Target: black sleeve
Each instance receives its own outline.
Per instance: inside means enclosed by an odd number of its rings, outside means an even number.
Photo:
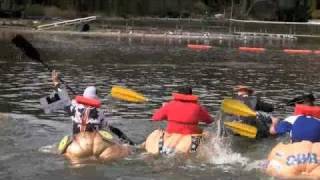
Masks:
[[[113,126],[109,125],[109,130],[116,135],[122,140],[125,142],[130,144],[131,145],[137,145],[128,137],[119,129]]]
[[[76,111],[76,107],[72,105],[68,105],[70,106],[66,106],[65,105],[64,110],[68,115],[69,116],[75,116]]]
[[[258,111],[269,112],[273,112],[274,110],[274,109],[273,105],[262,101],[260,98],[257,98],[256,110]]]

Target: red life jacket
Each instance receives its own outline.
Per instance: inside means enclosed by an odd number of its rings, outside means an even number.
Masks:
[[[181,94],[177,93],[173,93],[173,99],[168,103],[159,109],[155,112],[152,118],[155,121],[167,120],[168,122],[167,126],[166,131],[170,133],[189,134],[199,134],[203,131],[197,126],[200,121],[207,123],[211,123],[213,121],[206,109],[201,106],[201,105],[197,103],[198,99],[197,96]]]
[[[83,96],[76,96],[75,99],[77,103],[92,107],[99,108],[101,107],[101,101],[96,99],[88,98],[87,98]]]
[[[301,104],[296,104],[295,107],[294,115],[304,115],[311,116],[317,118],[319,118],[320,120],[320,107],[318,106],[312,106]]]
[[[173,93],[172,95],[174,100],[183,101],[188,101],[192,102],[197,103],[198,99],[198,97],[193,95],[188,95],[177,93]]]

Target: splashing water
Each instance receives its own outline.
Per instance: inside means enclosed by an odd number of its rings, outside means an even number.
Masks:
[[[57,147],[57,144],[51,144],[53,145],[49,145],[43,146],[39,148],[39,152],[53,154],[59,154]]]
[[[269,161],[265,159],[261,160],[257,160],[250,163],[246,165],[247,166],[243,169],[246,171],[250,171],[256,169],[263,171],[266,169]]]
[[[231,145],[229,138],[211,138],[209,142],[204,146],[205,155],[208,162],[208,163],[216,165],[230,165],[241,164],[239,165],[244,166],[248,163],[249,159],[250,158],[244,157],[239,153],[232,152]]]

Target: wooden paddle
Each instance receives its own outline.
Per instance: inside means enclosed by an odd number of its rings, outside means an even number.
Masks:
[[[223,112],[239,116],[250,117],[254,117],[258,114],[255,112],[246,105],[241,102],[241,101],[233,99],[224,99],[222,103],[221,108]],[[224,122],[224,125],[229,128],[235,133],[249,138],[255,138],[257,134],[257,129],[255,126],[249,125],[245,123],[237,122]]]

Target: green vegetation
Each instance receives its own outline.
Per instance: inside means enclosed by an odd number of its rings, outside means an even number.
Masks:
[[[31,4],[33,5],[29,5],[25,7],[24,11],[25,15],[32,16],[44,16],[45,14],[44,7],[39,4]]]
[[[0,0],[0,17],[1,15],[1,10],[17,11],[26,16],[38,16],[61,17],[69,18],[74,17],[81,17],[93,14],[97,14],[105,16],[130,18],[131,17],[139,17],[143,16],[154,17],[187,18],[191,17],[194,18],[212,17],[216,14],[223,14],[228,17],[243,19],[275,20],[290,21],[305,21],[320,8],[316,0],[236,0],[89,0],[6,0]]]
[[[26,15],[45,15],[43,11],[45,7],[55,7],[54,11],[58,13],[58,15],[65,10],[74,11],[78,13],[78,15],[84,15],[92,13],[97,13],[109,16],[120,16],[124,17],[145,16],[168,17],[192,17],[208,15],[209,14],[219,12],[223,13],[225,9],[229,7],[231,2],[230,0],[226,1],[222,0],[89,0],[31,0],[0,0],[0,9],[5,10],[20,10],[25,11]]]

